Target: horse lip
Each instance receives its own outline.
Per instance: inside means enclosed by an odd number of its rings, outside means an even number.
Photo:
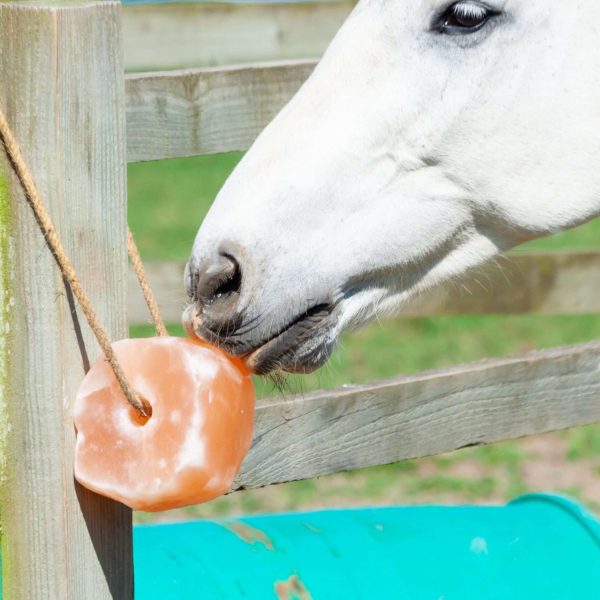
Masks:
[[[332,311],[332,305],[318,304],[290,322],[287,326],[255,348],[243,357],[246,366],[254,373],[258,375],[264,375],[276,369],[282,369],[289,372],[304,373],[310,372],[321,366],[328,356],[327,352],[323,357],[308,356],[298,357],[295,351],[304,341],[314,338],[327,321]]]
[[[258,375],[265,375],[274,370],[281,369],[290,372],[306,373],[314,370],[323,364],[329,355],[327,344],[316,344],[314,351],[300,357],[296,354],[296,350],[309,340],[313,340],[317,337],[323,337],[321,331],[324,326],[331,325],[330,317],[334,308],[334,304],[317,304],[288,322],[285,326],[270,336],[250,346],[246,340],[235,332],[228,336],[221,337],[203,324],[203,315],[197,311],[193,303],[184,311],[182,322],[188,334],[221,348],[227,353],[242,358],[249,370]]]

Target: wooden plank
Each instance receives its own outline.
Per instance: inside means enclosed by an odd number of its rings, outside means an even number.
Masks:
[[[463,314],[525,314],[570,315],[600,313],[600,252],[513,253],[496,262],[490,263],[467,275],[458,282],[449,284],[417,299],[402,312],[406,316],[421,316]]]
[[[183,310],[188,302],[184,287],[184,274],[185,262],[179,261],[168,261],[160,262],[145,262],[146,273],[151,286],[156,296],[165,323],[180,323]],[[148,308],[143,298],[137,278],[131,266],[128,273],[128,306],[127,313],[129,317],[129,325],[151,324]]]
[[[262,130],[297,91],[317,64],[311,60],[276,64],[181,71],[126,76],[127,111],[127,159],[131,162],[216,153],[247,149]]]
[[[303,58],[319,58],[355,5],[353,0],[317,3],[257,4],[197,4],[146,5],[126,6],[123,11],[124,55],[126,72],[175,69]]]
[[[95,495],[75,485],[73,478],[74,431],[71,416],[72,401],[83,375],[83,365],[61,277],[9,165],[0,150],[1,197],[0,232],[2,287],[0,326],[2,345],[0,432],[2,471],[0,498],[2,525],[2,597],[8,599],[49,600],[104,600],[133,598],[131,511],[119,504]],[[55,3],[0,3],[0,101],[54,221],[102,322],[114,338],[125,336],[126,252],[125,243],[126,201],[124,102],[118,2]],[[92,361],[99,352],[86,326],[82,325],[85,343]]]
[[[472,445],[485,444],[600,421],[600,342],[528,354],[522,357],[493,360],[363,385],[348,386],[332,391],[324,391],[300,397],[269,400],[258,403],[253,444],[232,489],[254,488],[276,483],[310,478],[337,472],[447,452]]]
[[[499,265],[491,265],[464,279],[464,285],[450,284],[421,297],[411,305],[405,308],[402,315],[407,317],[461,314],[522,314],[571,315],[600,313],[600,252],[558,252],[554,253],[513,253]],[[179,322],[187,300],[183,286],[184,262],[150,262],[146,265],[149,278],[157,296],[165,321],[173,323]],[[149,323],[148,312],[134,274],[130,270],[129,283],[128,312],[131,324]]]

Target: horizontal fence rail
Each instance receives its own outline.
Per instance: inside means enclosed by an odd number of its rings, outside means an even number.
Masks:
[[[128,75],[126,79],[127,119],[127,146],[128,162],[134,162],[217,153],[247,149],[262,130],[297,91],[314,69],[316,61],[312,60],[237,67],[230,67]]]
[[[346,386],[337,390],[319,392],[301,397],[260,401],[257,406],[253,446],[232,489],[253,488],[442,453],[470,446],[501,441],[600,421],[600,342],[529,354],[518,358],[492,360],[364,385]]]
[[[449,285],[417,300],[402,312],[405,317],[462,314],[519,314],[523,313],[565,315],[600,313],[600,252],[581,252],[577,253],[557,252],[553,253],[515,253],[496,265],[488,265],[485,269],[465,279],[464,285]],[[148,276],[157,296],[164,317],[167,322],[179,322],[182,311],[187,301],[183,287],[184,262],[149,262],[147,266]],[[129,312],[130,324],[149,323],[148,313],[134,274],[129,272]]]
[[[147,5],[125,6],[122,15],[125,69],[129,71],[139,71],[175,69],[303,58],[319,58],[354,6],[354,2],[347,0],[313,3],[249,4],[216,4],[194,3],[170,5]]]

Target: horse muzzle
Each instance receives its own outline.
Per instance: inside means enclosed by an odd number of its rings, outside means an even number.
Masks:
[[[188,333],[215,345],[231,355],[241,357],[252,372],[259,375],[265,375],[276,370],[280,370],[292,373],[306,373],[311,372],[323,365],[329,359],[334,344],[330,332],[334,329],[333,306],[326,304],[319,304],[296,316],[279,329],[265,328],[264,324],[271,321],[269,315],[260,315],[245,320],[243,313],[218,321],[207,307],[196,301],[186,309],[183,316],[183,324]]]

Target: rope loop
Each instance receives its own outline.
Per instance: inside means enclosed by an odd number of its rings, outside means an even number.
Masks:
[[[32,176],[2,109],[0,109],[0,137],[10,163],[20,183],[27,201],[33,211],[35,218],[65,280],[69,285],[115,376],[128,402],[144,417],[150,417],[151,409],[146,401],[137,394],[129,382],[114,352],[107,334],[100,322],[66,252],[42,199]],[[129,228],[127,228],[127,246],[130,257],[158,335],[168,335],[155,298],[146,276],[139,252]]]

